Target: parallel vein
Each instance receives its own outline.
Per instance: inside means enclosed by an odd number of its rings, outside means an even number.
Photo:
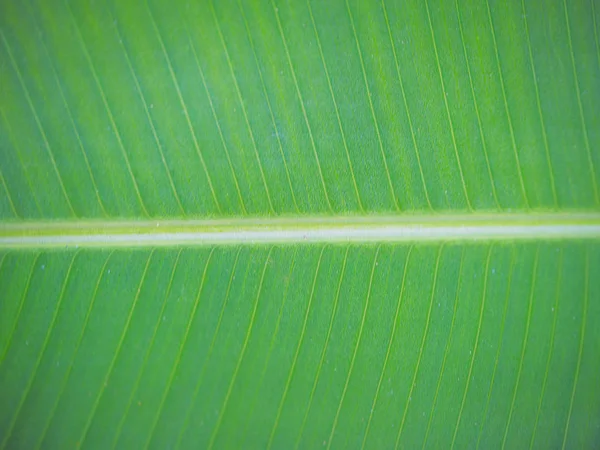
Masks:
[[[123,157],[128,174],[132,181],[136,196],[142,212],[145,217],[150,217],[150,216],[140,191],[138,182],[134,175],[132,167],[113,114],[108,102],[103,86],[98,75],[91,56],[81,33],[80,26],[72,11],[69,0],[65,0],[66,5],[73,24],[76,31],[78,41],[86,59],[102,101],[103,105],[116,138]]]

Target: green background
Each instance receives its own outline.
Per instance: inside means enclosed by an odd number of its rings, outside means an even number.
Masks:
[[[1,1],[0,11],[0,235],[11,234],[10,227],[32,227],[43,233],[49,222],[60,221],[67,230],[87,221],[136,233],[136,223],[157,219],[270,219],[277,216],[320,219],[326,228],[345,217],[365,217],[376,226],[383,216],[429,223],[455,214],[505,223],[513,212],[529,218],[548,211],[565,218],[599,213],[600,143],[600,5],[595,0],[465,1],[148,1]],[[599,240],[550,239],[443,242],[438,242],[198,246],[167,248],[120,248],[0,249],[0,448],[463,448],[594,448],[600,443],[600,292]]]

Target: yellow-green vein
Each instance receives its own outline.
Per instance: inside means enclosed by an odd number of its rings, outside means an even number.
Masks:
[[[138,371],[138,374],[130,391],[130,394],[126,405],[116,429],[112,445],[112,449],[116,448],[121,432],[122,428],[125,423],[127,416],[136,393],[139,387],[139,384],[144,373],[152,348],[153,348],[157,332],[162,322],[163,313],[167,303],[168,296],[171,290],[174,277],[182,250],[180,249],[177,254],[176,259],[171,272],[164,298],[163,298],[161,307],[157,316],[157,320],[154,327],[152,335],[146,349],[143,361]]]
[[[238,373],[245,355],[245,353],[253,328],[256,314],[265,276],[272,251],[274,247],[271,246],[265,260],[257,291],[256,297],[243,344],[233,373],[222,405],[220,409],[216,424],[213,428],[209,442],[207,446],[208,450],[212,449],[222,422],[224,414],[227,408],[230,396],[236,381]]]
[[[403,299],[405,287],[405,282],[411,255],[414,246],[411,244],[405,258],[400,290],[396,308],[393,320],[392,328],[385,355],[383,364],[374,396],[361,445],[361,450],[364,449],[368,437],[373,416],[377,403],[383,380],[387,367],[398,323],[398,319],[403,303]]]
[[[332,427],[327,442],[327,449],[330,449],[336,429],[340,414],[345,398],[358,352],[361,343],[362,335],[370,301],[374,276],[377,265],[377,261],[381,247],[379,244],[375,253],[371,270],[367,291],[365,303],[362,314],[361,321],[355,346],[353,352],[341,397],[337,408]]]
[[[203,380],[204,374],[214,347],[221,326],[223,315],[229,299],[232,285],[242,248],[240,247],[236,253],[233,265],[225,293],[223,304],[220,311],[215,330],[212,337],[203,363],[198,375],[196,383],[190,399],[190,403],[187,409],[179,432],[173,448],[177,450],[180,446],[183,435],[187,428],[192,409],[194,407],[197,395]]]
[[[550,370],[550,365],[552,360],[558,316],[558,311],[563,268],[564,258],[564,252],[561,247],[557,264],[558,268],[557,279],[555,289],[555,298],[554,305],[552,308],[553,317],[552,326],[550,337],[549,347],[541,390],[540,397],[538,402],[533,430],[530,442],[530,450],[532,450],[535,440],[541,410],[544,398],[547,381]]]
[[[27,279],[23,293],[19,301],[16,316],[10,330],[8,334],[8,339],[6,345],[0,358],[0,367],[3,363],[9,349],[12,343],[15,331],[20,320],[21,315],[25,301],[27,295],[29,291],[35,267],[40,256],[42,252],[38,252],[35,256],[27,277]]]
[[[341,135],[346,157],[350,171],[351,176],[354,189],[360,211],[364,212],[364,209],[358,188],[354,171],[348,148],[344,130],[341,121],[339,110],[331,82],[319,35],[314,18],[310,0],[307,0],[308,9],[316,39],[317,45],[322,63],[324,68],[329,90],[334,106],[335,113],[338,125]]]
[[[445,244],[442,244],[438,249],[434,272],[429,305],[424,332],[422,337],[418,356],[415,368],[413,374],[407,399],[395,442],[395,449],[399,448],[400,439],[404,428],[405,422],[411,401],[413,392],[418,374],[425,344],[428,334],[431,316],[431,313],[434,301],[438,275],[439,271],[439,265]]]
[[[44,146],[48,154],[54,172],[57,178],[61,192],[65,199],[71,214],[75,217],[77,216],[67,192],[60,172],[57,165],[55,157],[36,109],[24,80],[13,55],[10,45],[1,28],[0,31],[0,36],[8,54],[11,65],[16,74],[37,127],[44,143]]]
[[[256,404],[256,399],[259,390],[262,386],[269,364],[274,346],[278,336],[279,336],[279,330],[284,309],[288,295],[289,287],[291,283],[291,279],[295,265],[295,261],[298,250],[296,247],[293,254],[292,259],[288,273],[287,278],[284,282],[284,290],[276,321],[275,329],[272,334],[266,358],[259,378],[252,403],[247,414],[248,421],[252,418]],[[245,438],[248,425],[248,422],[244,427],[242,434]]]
[[[55,322],[61,307],[62,303],[74,263],[80,251],[76,251],[73,256],[66,272],[57,303],[54,309],[50,323],[45,335],[44,340],[41,347],[23,393],[21,395],[18,405],[14,412],[10,422],[8,428],[0,445],[0,449],[4,449],[10,440],[15,425],[19,416],[24,403],[25,403],[37,374],[37,370],[46,351],[47,346],[54,327]]]
[[[502,448],[505,448],[507,439],[518,391],[525,355],[529,334],[535,289],[537,278],[537,274],[539,258],[539,244],[536,249],[534,264],[532,272],[532,276],[526,324],[522,347],[515,385],[511,401],[509,413],[503,437]]]
[[[59,387],[55,402],[54,402],[47,419],[44,425],[39,439],[34,447],[37,450],[43,445],[44,439],[49,429],[65,389],[68,383],[82,341],[86,330],[97,295],[100,284],[114,250],[109,253],[109,254],[100,270],[84,320],[82,328],[73,351],[73,356],[70,363],[67,366],[67,370]]]
[[[120,355],[122,346],[129,329],[130,324],[148,271],[155,250],[153,249],[150,253],[145,264],[132,304],[129,310],[123,330],[121,333],[118,343],[107,371],[99,387],[99,389],[89,415],[82,432],[81,437],[78,442],[85,444],[86,437],[102,397],[108,384],[117,360]]]
[[[284,48],[288,64],[290,69],[301,108],[311,143],[312,148],[320,178],[326,201],[329,211],[333,210],[324,179],[320,162],[316,148],[312,131],[305,107],[304,102],[296,76],[295,71],[288,48],[286,39],[283,30],[279,16],[278,9],[275,5],[273,0],[271,0],[271,4],[276,20],[279,32]]]
[[[256,144],[255,138],[248,117],[246,109],[231,60],[225,39],[224,39],[220,24],[215,12],[213,0],[210,1],[213,18],[214,18],[217,30],[226,58],[235,89],[242,111],[248,132],[250,136],[254,152],[265,191],[270,211],[273,215],[275,213],[271,197],[265,175],[262,163]]]
[[[456,439],[460,425],[464,408],[470,385],[474,363],[477,353],[481,331],[483,317],[487,294],[487,287],[489,275],[489,265],[492,253],[493,245],[489,245],[484,271],[484,278],[482,296],[477,330],[474,347],[473,349],[466,380],[466,384],[462,398],[452,440],[451,449],[455,446]]]
[[[304,340],[304,336],[311,308],[318,276],[323,254],[326,246],[323,246],[320,253],[319,258],[317,263],[307,306],[299,339],[289,371],[283,393],[277,409],[276,417],[270,433],[267,449],[271,449],[273,442],[283,407],[284,406],[294,373],[297,360]]]
[[[149,217],[150,216],[140,192],[139,186],[132,169],[131,164],[123,143],[122,139],[111,110],[105,93],[92,60],[81,32],[79,24],[74,15],[68,0],[65,0],[69,15],[76,31],[77,37],[82,50],[91,72],[105,109],[112,129],[116,138],[129,175],[132,181],[136,196],[144,216]]]
[[[569,409],[565,426],[562,448],[564,450],[566,446],[569,429],[577,387],[581,365],[584,345],[587,320],[587,312],[589,300],[589,289],[590,281],[589,283],[590,262],[589,251],[586,251],[586,258],[584,280],[584,300],[580,335],[577,362],[569,405]]]
[[[189,316],[184,334],[174,361],[166,384],[160,399],[160,402],[156,411],[151,425],[148,432],[148,436],[146,442],[142,447],[146,449],[149,448],[161,415],[162,415],[165,402],[168,395],[171,389],[174,377],[179,365],[184,348],[185,348],[191,327],[196,315],[201,296],[203,291],[207,273],[215,248],[212,248],[208,256],[205,264],[200,282],[199,289]]]
[[[222,213],[221,205],[219,204],[212,181],[206,163],[199,146],[194,129],[188,111],[186,104],[184,100],[176,77],[167,51],[160,32],[157,25],[152,11],[146,0],[145,4],[149,14],[154,31],[156,35],[169,70],[170,76],[177,93],[177,95],[184,113],[186,120],[194,145],[195,150],[201,164],[214,201],[218,212]]]
[[[424,450],[426,446],[437,402],[438,396],[446,365],[447,358],[452,341],[454,330],[455,320],[459,297],[460,287],[464,265],[464,256],[465,250],[463,246],[461,252],[455,294],[453,305],[453,310],[450,328],[444,351],[440,372],[437,379],[436,388],[430,411],[422,448]]]
[[[327,333],[321,354],[319,362],[313,383],[309,397],[309,399],[296,440],[294,448],[298,450],[303,433],[310,411],[321,371],[326,354],[337,310],[341,288],[346,268],[349,250],[351,248],[348,246],[345,252],[340,273],[340,277],[338,282]]]

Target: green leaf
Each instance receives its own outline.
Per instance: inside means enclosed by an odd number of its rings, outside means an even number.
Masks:
[[[600,438],[600,329],[600,291],[594,281],[600,276],[600,9],[594,0],[374,1],[255,0],[122,2],[5,0],[0,8],[0,448],[497,448],[591,448]]]

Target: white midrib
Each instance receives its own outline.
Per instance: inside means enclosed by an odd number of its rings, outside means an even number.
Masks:
[[[234,244],[336,242],[392,242],[514,240],[594,239],[600,239],[600,213],[558,213],[554,214],[495,214],[404,216],[321,217],[232,219],[209,220],[107,221],[86,221],[10,222],[0,223],[0,248],[73,247],[120,247]]]

